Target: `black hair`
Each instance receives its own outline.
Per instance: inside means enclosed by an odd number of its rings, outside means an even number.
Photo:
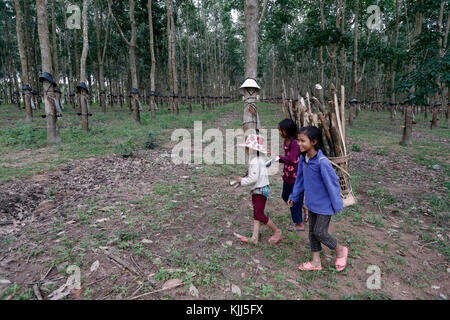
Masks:
[[[286,131],[287,135],[289,138],[297,140],[297,126],[293,120],[288,118],[286,119],[285,119],[279,123],[279,128]]]
[[[310,141],[316,140],[317,142],[314,146],[314,147],[317,151],[322,150],[323,153],[324,147],[322,137],[322,130],[314,126],[306,126],[308,127],[303,127],[299,129],[298,134],[304,134],[308,137]],[[303,158],[305,158],[306,152],[302,152],[301,155],[303,155]]]

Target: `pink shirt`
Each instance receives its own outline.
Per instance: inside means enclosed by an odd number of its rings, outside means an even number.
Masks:
[[[298,145],[297,140],[292,139],[289,145],[286,144],[286,140],[285,139],[283,145],[285,153],[285,156],[280,156],[279,163],[284,163],[283,174],[283,181],[288,182],[286,183],[294,184],[297,177],[297,173],[299,161],[300,153],[300,149]]]

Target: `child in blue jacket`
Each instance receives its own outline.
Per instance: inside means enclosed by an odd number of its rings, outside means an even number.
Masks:
[[[342,245],[338,245],[336,240],[328,232],[329,224],[332,216],[337,213],[343,211],[343,202],[340,191],[339,179],[329,160],[323,155],[322,148],[322,134],[321,130],[313,126],[300,128],[298,136],[298,142],[301,153],[296,180],[294,186],[293,191],[288,200],[288,204],[291,208],[295,203],[300,203],[304,191],[305,195],[305,204],[309,211],[309,237],[312,254],[312,261],[303,263],[299,268],[301,270],[322,270],[320,257],[321,245],[322,244],[335,251],[337,256],[335,266],[338,271],[344,270],[347,264],[348,248]]]

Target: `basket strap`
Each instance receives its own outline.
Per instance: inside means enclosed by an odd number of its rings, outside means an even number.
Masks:
[[[336,164],[331,161],[330,161],[332,165],[333,165],[340,169],[347,175],[350,177],[350,174],[344,169],[340,166]]]
[[[330,162],[331,164],[340,169],[349,177],[350,177],[350,175],[345,169],[331,161]],[[353,190],[351,184],[350,186],[350,190],[348,194],[353,194]],[[319,163],[320,165],[320,161],[322,158],[326,158],[327,157],[322,157],[319,159]],[[343,199],[343,195],[341,191],[340,194],[341,192],[341,196]]]

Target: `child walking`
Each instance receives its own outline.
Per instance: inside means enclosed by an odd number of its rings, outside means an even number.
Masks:
[[[243,186],[251,186],[252,201],[254,214],[253,234],[250,240],[246,237],[241,237],[241,240],[246,243],[250,242],[255,245],[258,243],[259,236],[259,232],[261,224],[267,225],[273,231],[273,235],[268,241],[269,244],[277,244],[282,238],[282,232],[273,222],[270,218],[265,215],[264,212],[266,201],[269,196],[270,188],[267,170],[264,159],[260,155],[260,153],[267,153],[266,149],[264,146],[264,139],[262,136],[255,134],[250,134],[247,138],[245,143],[239,145],[245,147],[247,152],[249,152],[249,169],[247,177],[238,177],[236,180]]]
[[[335,251],[337,256],[335,266],[338,271],[344,270],[347,264],[348,252],[348,248],[342,245],[338,245],[336,239],[329,235],[328,230],[331,218],[335,214],[343,210],[343,202],[340,191],[339,179],[330,162],[323,154],[322,149],[322,131],[314,126],[310,126],[299,129],[298,139],[301,155],[296,179],[293,191],[288,200],[288,204],[291,208],[295,203],[300,203],[304,191],[305,193],[305,202],[306,206],[309,210],[309,238],[312,255],[312,261],[306,262],[299,266],[299,270],[322,270],[320,257],[321,245],[322,244]]]
[[[283,174],[283,180],[282,199],[287,203],[290,195],[291,195],[297,175],[300,153],[300,149],[297,142],[297,127],[294,121],[290,119],[285,119],[279,123],[278,128],[280,136],[284,139],[283,147],[285,152],[285,156],[279,156],[279,162],[284,163]],[[302,216],[303,194],[299,196],[299,201],[290,208],[291,215],[294,225],[290,225],[288,228],[289,231],[303,231],[305,230]]]

